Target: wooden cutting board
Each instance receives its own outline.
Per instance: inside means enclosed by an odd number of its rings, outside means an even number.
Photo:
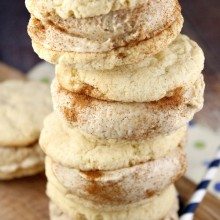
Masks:
[[[5,181],[0,182],[0,220],[49,220],[48,209],[48,199],[45,194],[45,190],[46,180],[44,173],[36,176],[23,178],[21,179],[9,181],[3,182]],[[197,211],[196,215],[195,220],[220,220],[220,201],[212,195],[208,193]],[[196,187],[194,183],[183,177],[176,185],[179,193],[184,203],[189,199],[193,192]],[[7,79],[24,79],[24,76],[18,71],[5,65],[0,63],[0,81]]]
[[[16,180],[4,182],[0,182],[0,219],[3,220],[49,220],[48,209],[48,199],[45,194],[46,179],[43,173],[36,176],[23,178]],[[195,220],[219,220],[220,214],[220,201],[215,197],[208,192],[203,202],[198,209],[196,213]],[[195,184],[190,181],[184,177],[176,185],[179,193],[184,202],[188,200],[192,193],[195,188]]]

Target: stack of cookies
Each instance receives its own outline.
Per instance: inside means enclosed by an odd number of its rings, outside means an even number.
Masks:
[[[47,0],[25,0],[31,15],[28,31],[32,39],[33,47],[40,57],[56,65],[56,76],[51,86],[54,111],[45,121],[40,141],[42,147],[47,156],[46,161],[46,172],[48,179],[47,193],[50,199],[50,215],[53,220],[153,220],[170,220],[178,219],[177,214],[178,209],[176,192],[173,183],[183,175],[186,169],[186,160],[183,146],[185,141],[187,124],[203,106],[204,81],[201,73],[204,65],[204,55],[198,45],[186,36],[180,34],[183,23],[180,6],[177,0],[110,0],[61,0],[57,1]]]

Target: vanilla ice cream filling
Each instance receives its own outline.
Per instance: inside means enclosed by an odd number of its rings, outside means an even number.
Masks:
[[[10,173],[14,172],[19,169],[24,169],[29,168],[42,163],[44,162],[44,159],[42,158],[40,158],[36,156],[29,156],[31,157],[27,158],[23,161],[19,163],[15,163],[7,165],[1,166],[0,167],[0,172],[5,173]]]
[[[37,165],[45,163],[44,162],[44,155],[40,148],[39,144],[35,144],[33,147],[17,148],[19,149],[14,148],[6,147],[8,148],[0,147],[0,160],[1,158],[0,171],[2,173],[11,173],[15,172],[20,169],[25,169],[33,167]]]
[[[105,53],[114,50],[118,49],[121,47],[126,47],[127,45],[132,46],[134,42],[141,42],[144,44],[149,43],[153,43],[158,36],[164,36],[166,31],[167,33],[172,31],[172,29],[176,29],[175,38],[179,33],[183,23],[183,19],[180,13],[179,14],[175,21],[167,25],[163,28],[159,29],[159,32],[155,30],[148,37],[147,35],[139,39],[138,38],[139,33],[130,36],[131,39],[126,39],[128,35],[124,34],[125,39],[120,42],[115,41],[114,36],[105,40],[101,42],[97,40],[91,40],[85,37],[70,36],[72,35],[66,33],[51,25],[44,25],[41,21],[36,19],[37,18],[32,17],[29,23],[28,32],[32,39],[33,40],[39,43],[44,47],[55,51],[66,52],[91,53]],[[122,36],[119,36],[119,39],[122,38]]]
[[[41,36],[45,35],[44,44],[50,47],[51,49],[60,51],[74,51],[83,52],[83,46],[86,53],[87,52],[103,52],[126,45],[133,42],[137,42],[151,38],[170,26],[180,15],[180,7],[177,0],[162,0],[158,1],[150,0],[148,4],[143,4],[134,9],[128,10],[118,10],[105,15],[82,19],[78,19],[71,17],[63,19],[56,15],[55,11],[49,12],[42,17],[36,12],[36,8],[32,9],[31,12],[32,16],[29,27],[31,33],[36,26],[35,36],[38,36],[40,32],[42,32]]]

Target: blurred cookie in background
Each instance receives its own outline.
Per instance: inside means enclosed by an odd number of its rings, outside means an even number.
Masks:
[[[40,62],[27,72],[27,78],[31,80],[40,81],[44,83],[50,84],[51,83],[53,78],[54,78],[55,68],[53,65],[46,62]]]
[[[52,110],[51,100],[49,88],[47,84],[40,82],[24,80],[8,80],[0,83],[0,179],[4,180],[9,179],[32,175],[40,172],[44,170],[44,155],[38,144],[39,135],[42,128],[44,119]]]

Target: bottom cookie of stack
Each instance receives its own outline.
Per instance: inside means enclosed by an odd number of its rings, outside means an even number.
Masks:
[[[101,139],[95,136],[83,133],[80,129],[70,127],[53,112],[44,122],[44,128],[41,134],[40,141],[43,150],[46,154],[46,173],[48,180],[47,194],[53,203],[61,210],[56,215],[53,210],[57,210],[52,203],[51,219],[60,217],[72,219],[111,220],[122,220],[126,219],[139,220],[157,220],[172,219],[170,216],[171,211],[176,203],[176,192],[172,184],[180,178],[184,173],[186,169],[186,160],[183,146],[186,133],[186,126],[172,133],[165,135],[161,135],[151,139],[139,140]]]
[[[131,207],[125,207],[124,209],[115,211],[102,211],[97,209],[93,209],[85,207],[81,204],[75,201],[73,201],[63,194],[55,187],[49,182],[47,192],[51,200],[50,205],[50,214],[51,220],[87,220],[91,219],[98,220],[125,220],[123,219],[130,220],[177,220],[178,218],[177,214],[178,208],[177,196],[176,191],[174,186],[170,186],[166,189],[160,194],[148,199],[144,200],[142,205],[134,203]]]

